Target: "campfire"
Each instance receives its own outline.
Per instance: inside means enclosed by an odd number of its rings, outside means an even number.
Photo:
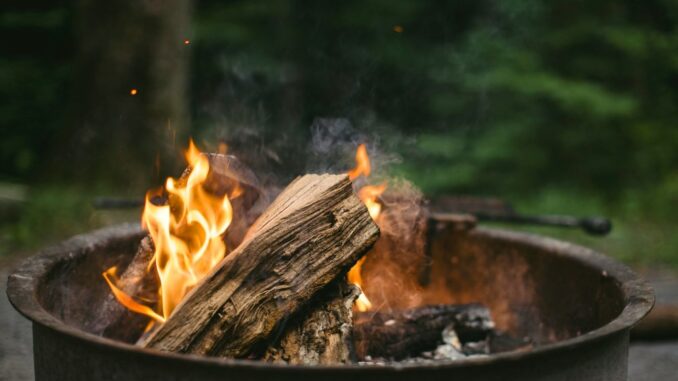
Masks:
[[[235,167],[236,157],[202,154],[191,140],[185,155],[189,167],[179,179],[168,178],[162,190],[148,192],[141,222],[148,235],[140,244],[137,254],[119,278],[117,264],[102,274],[119,306],[106,302],[107,320],[100,333],[146,347],[204,355],[257,358],[276,362],[314,364],[351,363],[376,364],[388,361],[454,360],[468,356],[489,354],[493,324],[488,309],[478,304],[458,305],[419,305],[416,273],[407,268],[424,258],[425,207],[418,192],[397,190],[386,195],[387,183],[370,184],[371,165],[365,143],[357,146],[354,168],[341,175],[307,175],[294,181],[251,225],[245,222],[246,237],[230,238],[231,223],[247,218],[260,195],[250,195],[250,202],[238,202],[247,193],[264,193],[256,187],[243,188],[241,174],[217,166]],[[368,260],[381,269],[370,279],[364,278],[363,267]],[[317,234],[299,233],[315,226]],[[377,303],[370,301],[369,289]]]
[[[8,279],[8,294],[16,308],[34,321],[36,380],[143,379],[274,379],[278,380],[345,379],[445,379],[459,377],[469,381],[511,379],[625,379],[629,328],[651,309],[653,292],[626,267],[590,250],[554,240],[507,231],[477,227],[474,216],[444,213],[432,208],[416,188],[400,180],[376,180],[366,144],[355,147],[355,164],[333,174],[309,174],[298,177],[283,189],[264,185],[239,158],[223,153],[201,153],[191,141],[186,152],[187,169],[176,179],[169,177],[162,188],[146,193],[141,229],[138,225],[115,227],[77,237],[28,260]]]

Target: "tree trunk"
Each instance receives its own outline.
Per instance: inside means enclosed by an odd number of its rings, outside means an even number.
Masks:
[[[117,185],[140,184],[146,186],[150,181],[162,178],[158,172],[158,163],[179,164],[175,139],[183,146],[186,142],[188,126],[186,106],[186,71],[189,46],[183,42],[188,38],[191,0],[171,0],[160,2],[145,0],[127,0],[111,2],[91,0],[81,0],[76,3],[76,15],[78,54],[75,76],[75,122],[70,130],[64,146],[56,147],[61,164],[77,162],[78,166],[66,165],[73,177],[114,181]],[[170,165],[161,172],[167,173],[179,169]]]

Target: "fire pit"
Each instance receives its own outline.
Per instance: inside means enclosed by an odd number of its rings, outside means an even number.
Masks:
[[[652,289],[624,265],[586,248],[548,238],[502,230],[481,228],[457,229],[441,220],[429,238],[430,265],[426,268],[427,281],[422,294],[422,304],[479,302],[489,307],[497,327],[515,337],[529,337],[530,347],[483,357],[463,359],[443,364],[394,364],[382,366],[313,366],[281,365],[252,360],[238,360],[162,352],[116,341],[92,334],[83,329],[96,315],[91,306],[110,292],[106,283],[101,281],[101,273],[112,266],[127,263],[131,260],[144,233],[137,225],[117,226],[78,236],[26,260],[9,279],[7,292],[13,306],[33,322],[36,380],[183,380],[187,379],[220,380],[406,380],[417,378],[429,380],[626,380],[629,329],[651,310],[654,300]],[[369,277],[370,268],[365,268],[363,276]]]

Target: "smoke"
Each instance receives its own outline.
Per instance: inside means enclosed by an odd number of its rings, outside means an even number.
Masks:
[[[426,203],[420,190],[407,180],[389,175],[389,167],[401,161],[400,157],[388,151],[382,150],[382,141],[379,135],[371,135],[356,130],[347,119],[317,118],[311,126],[312,138],[309,145],[309,160],[307,164],[307,172],[316,172],[344,173],[355,166],[355,152],[359,144],[366,144],[373,174],[366,178],[362,176],[355,180],[354,184],[357,190],[368,184],[387,184],[387,189],[378,201],[382,204],[382,210],[376,221],[381,231],[381,237],[371,251],[366,254],[366,259],[362,267],[363,290],[376,310],[387,310],[416,307],[422,303],[422,288],[418,282],[418,276],[426,261],[425,253],[427,234],[427,215]]]
[[[344,173],[355,166],[355,154],[357,147],[361,144],[366,144],[372,168],[371,181],[380,181],[388,177],[388,173],[391,166],[401,162],[401,158],[391,150],[383,149],[386,144],[379,131],[386,128],[382,126],[374,126],[372,121],[361,121],[366,125],[360,130],[356,129],[348,119],[342,118],[316,118],[311,125],[311,137],[307,151],[308,155],[306,167],[306,172],[319,173],[323,172],[334,173]],[[371,129],[371,133],[364,132]]]
[[[395,179],[389,182],[389,187],[380,199],[383,205],[382,212],[376,221],[381,231],[381,236],[373,248],[367,255],[363,267],[364,291],[375,307],[379,310],[389,310],[411,308],[421,305],[423,289],[419,282],[419,275],[427,264],[426,254],[428,225],[428,213],[422,193],[407,180]]]

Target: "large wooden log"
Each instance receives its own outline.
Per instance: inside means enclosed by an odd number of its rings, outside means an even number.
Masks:
[[[462,342],[483,340],[494,327],[487,308],[478,304],[467,305],[433,305],[400,311],[382,312],[369,312],[357,313],[354,322],[354,340],[356,356],[360,360],[364,360],[367,356],[388,358],[397,360],[417,355],[424,351],[435,349],[442,337],[442,331],[451,324]]]
[[[348,284],[343,276],[329,285],[322,291],[304,308],[295,315],[285,326],[284,331],[280,339],[268,348],[264,356],[265,360],[278,363],[314,365],[322,364],[326,365],[346,363],[352,363],[352,311],[354,303],[360,293],[360,289],[356,286]]]
[[[150,334],[143,346],[167,351],[234,357],[248,356],[265,344],[282,321],[292,315],[326,285],[346,272],[372,245],[378,238],[379,230],[372,221],[365,206],[354,194],[351,183],[346,175],[307,175],[297,179],[286,188],[254,224],[239,247],[231,253],[197,286],[191,291],[164,324]]]

